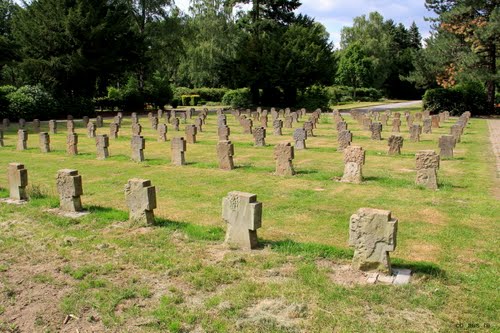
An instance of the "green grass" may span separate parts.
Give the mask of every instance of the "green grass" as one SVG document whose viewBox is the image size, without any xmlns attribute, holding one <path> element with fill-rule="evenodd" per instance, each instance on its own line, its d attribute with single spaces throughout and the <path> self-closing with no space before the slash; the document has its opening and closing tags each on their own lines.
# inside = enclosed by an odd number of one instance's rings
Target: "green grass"
<svg viewBox="0 0 500 333">
<path fill-rule="evenodd" d="M 29 203 L 23 206 L 0 204 L 0 331 L 60 331 L 66 314 L 75 316 L 81 331 L 125 331 L 131 327 L 147 332 L 181 332 L 192 331 L 221 332 L 373 332 L 402 331 L 406 332 L 453 331 L 461 324 L 492 325 L 487 331 L 497 330 L 499 206 L 492 194 L 495 173 L 485 120 L 472 119 L 452 159 L 442 160 L 439 172 L 440 190 L 430 191 L 415 186 L 415 151 L 425 149 L 437 149 L 438 136 L 449 133 L 453 119 L 415 143 L 405 140 L 401 156 L 387 156 L 387 140 L 374 141 L 349 117 L 345 117 L 357 143 L 367 150 L 363 185 L 339 183 L 331 179 L 343 174 L 342 154 L 336 150 L 336 132 L 330 115 L 324 114 L 315 136 L 306 141 L 310 149 L 295 152 L 294 165 L 298 175 L 291 177 L 274 177 L 273 145 L 281 141 L 291 141 L 293 129 L 284 129 L 282 138 L 268 131 L 267 148 L 253 148 L 251 135 L 245 135 L 232 116 L 228 115 L 237 168 L 229 172 L 217 169 L 215 145 L 217 141 L 215 115 L 210 115 L 196 145 L 188 145 L 186 156 L 189 166 L 177 167 L 170 166 L 170 142 L 158 143 L 146 117 L 142 117 L 143 135 L 147 138 L 144 164 L 129 161 L 130 120 L 125 118 L 119 140 L 111 140 L 109 160 L 95 160 L 95 142 L 87 137 L 81 123 L 76 121 L 80 155 L 72 157 L 66 155 L 64 126 L 50 139 L 54 153 L 42 154 L 37 148 L 37 135 L 29 134 L 28 151 L 16 152 L 14 125 L 5 134 L 5 146 L 0 149 L 0 167 L 12 162 L 24 162 L 29 174 Z M 399 219 L 398 245 L 391 257 L 394 266 L 414 270 L 414 283 L 408 286 L 346 286 L 334 283 L 331 276 L 335 271 L 319 263 L 348 264 L 354 251 L 348 247 L 349 217 L 361 207 L 388 209 Z M 254 193 L 263 204 L 263 227 L 258 230 L 261 247 L 252 253 L 223 247 L 225 225 L 221 218 L 221 199 L 233 189 Z M 127 180 L 136 177 L 150 179 L 156 187 L 158 205 L 155 224 L 150 227 L 133 227 L 129 225 L 123 190 Z M 56 216 L 45 210 L 59 206 L 54 175 L 62 168 L 76 168 L 83 177 L 83 204 L 91 214 L 78 219 Z M 5 173 L 0 173 L 0 198 L 8 197 Z M 297 317 L 287 315 L 285 309 L 295 306 L 305 310 Z M 22 312 L 22 304 L 30 304 L 37 313 L 31 317 Z M 172 131 L 169 125 L 168 140 L 184 133 Z M 401 134 L 406 138 L 410 136 L 404 123 Z M 384 126 L 383 139 L 392 133 Z M 418 108 L 398 110 L 416 112 Z M 98 133 L 108 133 L 106 126 Z"/>
</svg>

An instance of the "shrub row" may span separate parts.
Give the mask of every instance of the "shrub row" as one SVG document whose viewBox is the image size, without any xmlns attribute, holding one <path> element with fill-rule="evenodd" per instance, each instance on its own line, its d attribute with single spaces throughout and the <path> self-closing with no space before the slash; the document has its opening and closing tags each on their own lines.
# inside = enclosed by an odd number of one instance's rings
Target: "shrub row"
<svg viewBox="0 0 500 333">
<path fill-rule="evenodd" d="M 18 88 L 11 86 L 4 86 L 0 87 L 0 118 L 8 118 L 12 120 L 16 120 L 22 118 L 29 120 L 38 118 L 39 119 L 47 119 L 56 116 L 60 107 L 53 97 L 40 86 L 33 86 L 28 85 Z"/>
<path fill-rule="evenodd" d="M 229 89 L 223 88 L 193 88 L 193 89 L 185 87 L 174 87 L 173 98 L 175 104 L 186 106 L 195 106 L 201 104 L 205 104 L 208 102 L 212 102 L 221 103 L 222 99 L 225 94 Z M 183 98 L 183 96 L 198 96 L 195 104 L 193 104 L 195 101 L 188 97 Z"/>
<path fill-rule="evenodd" d="M 469 84 L 458 85 L 449 89 L 439 88 L 431 89 L 427 90 L 423 98 L 423 105 L 424 109 L 436 112 L 448 111 L 453 115 L 459 115 L 466 111 L 470 111 L 475 115 L 482 115 L 487 114 L 488 110 L 486 93 L 482 84 L 476 83 L 467 83 Z"/>
</svg>

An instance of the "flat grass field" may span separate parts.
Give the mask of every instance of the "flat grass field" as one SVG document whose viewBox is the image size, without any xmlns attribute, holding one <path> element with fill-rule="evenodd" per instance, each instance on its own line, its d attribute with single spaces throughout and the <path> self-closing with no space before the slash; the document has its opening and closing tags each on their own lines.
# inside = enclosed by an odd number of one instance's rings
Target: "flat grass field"
<svg viewBox="0 0 500 333">
<path fill-rule="evenodd" d="M 438 136 L 448 133 L 456 119 L 452 118 L 431 134 L 423 134 L 421 142 L 411 144 L 406 123 L 401 127 L 405 140 L 401 156 L 387 156 L 387 140 L 391 126 L 384 127 L 382 141 L 373 141 L 350 116 L 344 116 L 354 137 L 353 144 L 361 145 L 367 152 L 363 173 L 366 181 L 360 185 L 340 183 L 331 179 L 343 174 L 343 155 L 336 150 L 337 138 L 331 115 L 324 112 L 314 136 L 307 140 L 308 150 L 295 151 L 296 177 L 274 176 L 273 148 L 277 142 L 292 141 L 292 129 L 283 129 L 283 137 L 273 136 L 271 121 L 266 140 L 267 147 L 253 148 L 253 136 L 244 133 L 232 115 L 227 115 L 235 150 L 236 170 L 219 171 L 216 156 L 216 114 L 210 114 L 196 145 L 189 144 L 186 155 L 188 166 L 176 167 L 170 165 L 170 138 L 185 134 L 168 129 L 168 142 L 158 142 L 146 115 L 142 115 L 143 134 L 146 138 L 145 163 L 130 161 L 130 117 L 125 115 L 119 139 L 110 139 L 110 158 L 103 161 L 95 160 L 95 140 L 87 138 L 82 122 L 76 121 L 79 138 L 79 156 L 66 156 L 66 121 L 59 123 L 59 134 L 51 136 L 52 153 L 44 154 L 38 150 L 38 135 L 30 133 L 27 151 L 15 151 L 17 125 L 13 123 L 5 135 L 5 147 L 0 148 L 0 168 L 6 169 L 9 162 L 24 163 L 29 173 L 29 203 L 23 206 L 0 204 L 0 332 L 414 332 L 499 331 L 499 201 L 492 195 L 495 184 L 495 164 L 489 141 L 486 119 L 471 119 L 452 159 L 442 161 L 438 175 L 440 188 L 437 192 L 415 186 L 415 152 L 424 149 L 438 149 Z M 399 220 L 397 247 L 391 254 L 393 266 L 413 269 L 412 284 L 402 286 L 353 284 L 356 275 L 348 269 L 353 250 L 348 247 L 349 217 L 361 207 L 388 209 Z M 240 251 L 223 245 L 225 225 L 221 218 L 221 199 L 233 190 L 255 193 L 263 205 L 263 223 L 258 235 L 263 248 L 253 251 Z M 129 227 L 123 187 L 130 178 L 150 179 L 157 192 L 156 224 L 151 227 Z M 92 213 L 79 219 L 61 217 L 46 210 L 58 206 L 55 178 L 58 169 L 77 169 L 83 178 L 83 205 Z M 0 197 L 8 197 L 6 171 L 0 174 Z M 97 133 L 108 134 L 110 119 L 105 119 L 105 126 Z"/>
</svg>

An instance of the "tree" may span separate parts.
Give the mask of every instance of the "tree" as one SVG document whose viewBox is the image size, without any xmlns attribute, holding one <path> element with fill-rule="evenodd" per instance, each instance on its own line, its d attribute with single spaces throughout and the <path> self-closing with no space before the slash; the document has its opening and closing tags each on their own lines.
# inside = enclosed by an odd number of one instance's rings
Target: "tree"
<svg viewBox="0 0 500 333">
<path fill-rule="evenodd" d="M 18 8 L 11 0 L 0 0 L 0 69 L 2 72 L 6 65 L 12 64 L 12 62 L 18 58 L 17 50 L 18 46 L 17 46 L 13 37 L 12 30 L 12 25 L 13 17 Z"/>
<path fill-rule="evenodd" d="M 357 42 L 355 42 L 348 45 L 346 49 L 342 50 L 337 72 L 337 78 L 339 83 L 353 87 L 353 99 L 356 99 L 356 90 L 357 88 L 370 85 L 373 79 L 372 75 L 373 73 L 373 65 L 371 60 L 365 52 L 363 47 Z"/>
<path fill-rule="evenodd" d="M 434 20 L 436 24 L 434 28 L 438 35 L 444 35 L 443 39 L 436 36 L 434 46 L 445 47 L 452 51 L 460 50 L 460 52 L 447 52 L 446 62 L 447 66 L 442 73 L 441 77 L 437 77 L 438 82 L 443 86 L 452 85 L 460 81 L 478 79 L 485 83 L 487 94 L 487 101 L 490 112 L 494 112 L 496 85 L 498 81 L 497 61 L 500 44 L 500 7 L 497 0 L 426 0 L 426 7 L 436 13 L 439 17 Z"/>
</svg>

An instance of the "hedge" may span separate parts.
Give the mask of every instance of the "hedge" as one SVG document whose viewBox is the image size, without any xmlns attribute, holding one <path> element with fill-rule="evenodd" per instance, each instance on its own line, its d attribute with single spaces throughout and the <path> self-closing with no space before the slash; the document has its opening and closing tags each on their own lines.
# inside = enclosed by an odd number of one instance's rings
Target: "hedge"
<svg viewBox="0 0 500 333">
<path fill-rule="evenodd" d="M 230 89 L 224 88 L 193 88 L 193 89 L 185 87 L 175 87 L 174 90 L 174 99 L 183 104 L 181 105 L 187 106 L 191 104 L 185 105 L 182 101 L 182 96 L 195 95 L 199 96 L 200 100 L 203 100 L 207 102 L 221 102 L 224 95 Z"/>
<path fill-rule="evenodd" d="M 449 111 L 453 115 L 459 115 L 466 111 L 471 111 L 473 115 L 484 115 L 488 113 L 487 96 L 484 87 L 478 83 L 468 83 L 466 84 L 458 85 L 449 89 L 441 88 L 430 89 L 425 92 L 423 99 L 423 108 L 435 112 Z"/>
<path fill-rule="evenodd" d="M 240 88 L 242 89 L 230 90 L 226 92 L 222 99 L 222 104 L 231 106 L 234 108 L 245 108 L 251 106 L 251 96 L 250 89 L 246 88 Z"/>
</svg>

